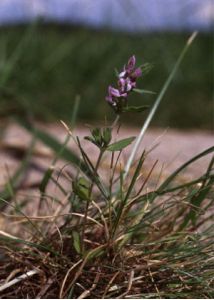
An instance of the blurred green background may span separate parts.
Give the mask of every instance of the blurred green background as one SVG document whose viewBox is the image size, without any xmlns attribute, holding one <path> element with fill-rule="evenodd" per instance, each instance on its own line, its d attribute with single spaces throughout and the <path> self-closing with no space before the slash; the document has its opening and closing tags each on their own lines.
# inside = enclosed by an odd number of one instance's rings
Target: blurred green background
<svg viewBox="0 0 214 300">
<path fill-rule="evenodd" d="M 35 24 L 30 26 L 0 27 L 0 117 L 12 117 L 17 115 L 25 118 L 30 116 L 43 121 L 55 121 L 61 119 L 68 121 L 71 116 L 75 98 L 78 94 L 81 98 L 78 120 L 86 122 L 103 120 L 105 115 L 112 120 L 112 111 L 105 101 L 108 85 L 116 83 L 115 68 L 121 70 L 124 64 L 131 55 L 135 54 L 139 65 L 148 62 L 153 65 L 153 69 L 137 82 L 139 87 L 158 93 L 162 87 L 189 35 L 185 33 L 169 33 L 163 32 L 159 33 L 129 34 L 104 30 L 100 31 L 81 27 L 75 27 L 50 24 L 48 25 Z M 213 129 L 213 69 L 212 65 L 213 57 L 213 40 L 212 33 L 200 33 L 191 47 L 165 96 L 152 124 L 154 126 L 182 128 Z M 155 99 L 155 95 L 139 95 L 135 94 L 129 98 L 135 104 L 152 104 Z M 132 125 L 142 125 L 147 113 L 137 115 L 127 114 L 123 120 Z"/>
</svg>

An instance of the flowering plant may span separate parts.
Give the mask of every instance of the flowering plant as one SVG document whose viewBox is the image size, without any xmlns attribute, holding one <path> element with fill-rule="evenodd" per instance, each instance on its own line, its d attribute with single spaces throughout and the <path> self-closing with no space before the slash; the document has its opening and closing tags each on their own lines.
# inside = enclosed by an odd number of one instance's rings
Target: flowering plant
<svg viewBox="0 0 214 300">
<path fill-rule="evenodd" d="M 214 189 L 214 156 L 201 177 L 187 181 L 179 176 L 188 167 L 199 159 L 214 152 L 214 145 L 191 158 L 168 176 L 162 176 L 163 167 L 158 174 L 155 170 L 158 160 L 150 167 L 144 163 L 150 151 L 142 150 L 140 143 L 170 83 L 195 35 L 194 33 L 187 42 L 172 71 L 163 86 L 146 119 L 131 151 L 124 164 L 122 151 L 133 142 L 134 137 L 119 140 L 114 137 L 112 130 L 116 122 L 111 127 L 91 128 L 91 134 L 84 138 L 98 148 L 97 152 L 91 153 L 85 150 L 78 136 L 62 121 L 68 133 L 63 144 L 47 133 L 25 122 L 19 123 L 33 135 L 32 143 L 23 162 L 13 177 L 9 179 L 0 198 L 0 204 L 4 220 L 18 219 L 19 233 L 18 238 L 0 229 L 0 291 L 2 298 L 32 298 L 87 299 L 95 297 L 99 299 L 123 299 L 180 298 L 213 298 L 213 273 L 212 269 L 213 241 L 213 231 L 212 216 L 208 210 L 212 209 Z M 38 215 L 30 216 L 21 210 L 31 198 L 32 191 L 21 203 L 17 191 L 24 186 L 20 176 L 27 167 L 32 165 L 30 158 L 33 148 L 35 137 L 52 149 L 55 154 L 52 162 L 44 174 L 39 186 L 40 194 L 37 211 Z M 136 57 L 132 56 L 118 77 L 117 88 L 110 86 L 107 101 L 117 114 L 116 121 L 124 111 L 142 111 L 143 107 L 131 107 L 126 103 L 131 92 L 148 92 L 136 88 L 137 80 L 142 74 L 142 66 L 135 69 Z M 70 136 L 78 147 L 81 155 L 77 155 L 68 146 Z M 59 157 L 68 162 L 59 172 L 56 163 Z M 54 188 L 54 195 L 49 194 L 49 186 L 53 181 L 59 189 L 59 195 Z M 76 98 L 72 120 L 75 121 L 79 98 Z M 73 167 L 66 172 L 65 167 L 72 165 Z M 2 204 L 6 205 L 6 213 L 2 208 Z M 138 158 L 137 149 L 142 152 Z M 33 196 L 34 204 L 37 197 Z M 22 183 L 17 186 L 17 180 Z M 196 261 L 199 267 L 195 269 Z M 46 212 L 49 207 L 51 213 Z M 5 224 L 15 223 L 10 221 Z M 105 159 L 105 169 L 103 164 Z"/>
<path fill-rule="evenodd" d="M 122 112 L 131 111 L 141 111 L 145 110 L 148 106 L 134 107 L 128 107 L 128 95 L 133 91 L 140 92 L 138 91 L 142 92 L 143 90 L 136 89 L 137 83 L 137 79 L 142 76 L 142 67 L 135 67 L 136 63 L 136 59 L 134 55 L 129 58 L 128 63 L 124 66 L 123 71 L 118 74 L 118 77 L 117 88 L 115 88 L 110 85 L 108 88 L 108 95 L 106 96 L 106 100 L 109 104 L 114 110 L 117 114 L 121 114 Z"/>
</svg>

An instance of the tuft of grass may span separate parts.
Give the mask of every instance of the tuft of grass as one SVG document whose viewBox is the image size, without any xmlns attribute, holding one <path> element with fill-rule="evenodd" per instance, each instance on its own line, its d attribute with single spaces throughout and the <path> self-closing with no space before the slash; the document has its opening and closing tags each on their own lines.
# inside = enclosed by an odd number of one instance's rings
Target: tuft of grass
<svg viewBox="0 0 214 300">
<path fill-rule="evenodd" d="M 100 187 L 106 185 L 107 178 L 102 178 L 100 168 L 96 168 L 97 181 L 91 180 L 80 171 L 78 177 L 73 177 L 73 189 L 67 191 L 67 199 L 72 199 L 64 204 L 58 204 L 57 214 L 47 216 L 42 209 L 35 217 L 26 215 L 10 207 L 10 215 L 6 215 L 11 223 L 15 219 L 20 223 L 24 223 L 23 227 L 28 228 L 28 237 L 24 239 L 0 231 L 0 248 L 5 258 L 0 262 L 1 274 L 1 279 L 0 291 L 3 298 L 21 297 L 42 298 L 91 298 L 214 298 L 214 277 L 213 258 L 214 252 L 212 215 L 208 214 L 209 210 L 213 209 L 214 183 L 213 167 L 214 157 L 203 176 L 197 180 L 180 185 L 176 180 L 176 176 L 188 165 L 205 155 L 214 151 L 214 147 L 200 154 L 182 166 L 166 179 L 155 189 L 147 191 L 150 187 L 148 178 L 140 176 L 145 169 L 144 164 L 148 153 L 143 153 L 136 166 L 126 179 L 122 179 L 123 169 L 114 172 L 110 180 L 114 184 L 105 196 Z M 113 162 L 109 167 L 108 173 L 112 175 L 112 169 L 120 165 L 120 159 L 111 158 L 112 154 L 107 155 Z M 66 213 L 61 213 L 66 206 Z M 82 148 L 82 155 L 86 154 Z M 88 161 L 88 168 L 92 167 Z"/>
</svg>

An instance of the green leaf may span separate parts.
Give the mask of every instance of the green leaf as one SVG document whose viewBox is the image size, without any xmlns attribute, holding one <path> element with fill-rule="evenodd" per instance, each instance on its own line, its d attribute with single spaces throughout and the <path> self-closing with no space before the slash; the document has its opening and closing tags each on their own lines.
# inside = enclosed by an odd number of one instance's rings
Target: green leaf
<svg viewBox="0 0 214 300">
<path fill-rule="evenodd" d="M 132 143 L 135 138 L 136 137 L 129 137 L 131 138 L 127 138 L 114 143 L 108 146 L 106 150 L 113 152 L 116 151 L 120 151 Z"/>
<path fill-rule="evenodd" d="M 100 246 L 96 248 L 89 251 L 86 255 L 88 260 L 90 260 L 94 258 L 96 258 L 102 255 L 104 252 L 103 246 Z"/>
<path fill-rule="evenodd" d="M 81 252 L 81 246 L 79 233 L 76 231 L 72 231 L 73 241 L 73 243 L 74 247 L 78 254 L 82 253 Z"/>
<path fill-rule="evenodd" d="M 92 137 L 86 137 L 86 139 L 90 141 L 94 144 L 99 148 L 102 146 L 102 136 L 101 129 L 99 128 L 93 128 L 91 131 L 91 133 Z"/>
<path fill-rule="evenodd" d="M 100 149 L 105 148 L 107 147 L 111 140 L 112 135 L 111 134 L 111 128 L 105 128 L 103 129 L 99 128 L 95 128 L 91 130 L 91 135 L 93 136 L 87 136 L 83 138 L 89 141 L 95 145 Z"/>
<path fill-rule="evenodd" d="M 117 78 L 119 78 L 119 72 L 115 67 L 114 71 Z"/>
<path fill-rule="evenodd" d="M 85 178 L 81 177 L 77 179 L 77 180 L 72 182 L 73 192 L 82 200 L 89 200 L 89 194 L 90 184 Z"/>
<path fill-rule="evenodd" d="M 52 178 L 53 170 L 54 172 L 54 167 L 61 153 L 63 153 L 63 152 L 67 145 L 70 139 L 70 134 L 68 133 L 64 141 L 61 145 L 61 147 L 57 153 L 52 161 L 51 166 L 48 168 L 43 177 L 39 187 L 41 193 L 44 194 L 47 186 L 49 182 Z M 76 117 L 78 110 L 79 106 L 80 98 L 78 95 L 75 100 L 74 107 L 71 120 L 71 127 L 74 127 L 76 121 Z"/>
<path fill-rule="evenodd" d="M 138 89 L 134 88 L 133 91 L 137 93 L 144 94 L 157 94 L 155 92 L 147 90 L 142 89 Z"/>
<path fill-rule="evenodd" d="M 141 70 L 143 75 L 145 75 L 151 71 L 153 69 L 154 65 L 151 63 L 144 63 L 144 64 L 140 66 Z"/>
<path fill-rule="evenodd" d="M 150 107 L 146 105 L 142 105 L 144 106 L 131 106 L 125 107 L 123 108 L 123 112 L 142 112 L 148 109 Z"/>
<path fill-rule="evenodd" d="M 2 236 L 0 236 L 0 241 L 4 241 L 4 243 L 8 243 L 9 245 L 18 243 L 19 247 L 18 249 L 20 249 L 20 244 L 23 244 L 28 246 L 34 248 L 49 252 L 56 256 L 60 256 L 61 255 L 57 252 L 56 252 L 48 245 L 40 243 L 35 243 L 25 240 L 24 240 L 20 238 L 14 238 Z"/>
<path fill-rule="evenodd" d="M 214 183 L 214 175 L 210 174 L 212 170 L 214 163 L 214 155 L 210 163 L 206 174 L 202 184 L 198 191 L 191 197 L 191 200 L 192 208 L 186 217 L 181 227 L 181 229 L 185 228 L 191 219 L 193 225 L 195 225 L 197 218 L 197 207 L 199 212 L 200 211 L 200 207 L 202 207 L 202 202 L 207 199 L 206 198 L 207 195 L 211 189 Z"/>
<path fill-rule="evenodd" d="M 112 136 L 111 128 L 104 128 L 103 131 L 103 140 L 106 146 L 110 143 Z"/>
<path fill-rule="evenodd" d="M 209 154 L 210 153 L 214 152 L 214 146 L 213 146 L 209 148 L 195 156 L 182 165 L 178 168 L 167 178 L 166 179 L 161 185 L 158 189 L 158 193 L 162 193 L 171 183 L 181 172 L 182 171 L 186 169 L 186 168 L 197 160 Z"/>
<path fill-rule="evenodd" d="M 41 193 L 45 193 L 45 190 L 48 184 L 49 180 L 50 180 L 54 170 L 54 168 L 50 168 L 52 167 L 48 168 L 44 175 L 39 187 L 39 189 Z"/>
<path fill-rule="evenodd" d="M 20 180 L 21 180 L 24 174 L 29 166 L 30 160 L 34 146 L 35 142 L 35 138 L 34 135 L 31 143 L 28 149 L 18 168 L 14 174 L 8 181 L 5 185 L 4 189 L 1 191 L 0 192 L 0 197 L 5 199 L 6 200 L 10 200 L 12 195 L 17 188 L 18 188 L 20 184 Z M 0 209 L 3 209 L 6 205 L 5 203 L 1 202 L 0 203 Z"/>
<path fill-rule="evenodd" d="M 93 129 L 92 129 L 91 133 L 95 140 L 95 141 L 100 142 L 101 138 L 101 132 L 100 128 L 95 128 Z"/>
<path fill-rule="evenodd" d="M 93 138 L 89 136 L 85 136 L 84 139 L 89 141 L 98 147 L 99 147 L 99 146 L 94 139 L 95 138 Z"/>
<path fill-rule="evenodd" d="M 63 149 L 62 150 L 62 145 L 56 138 L 51 135 L 37 128 L 33 127 L 30 123 L 23 120 L 17 118 L 18 123 L 32 134 L 35 134 L 36 138 L 38 139 L 48 147 L 56 153 L 58 153 L 58 156 L 66 161 L 70 162 L 75 166 L 81 169 L 81 171 L 85 173 L 89 178 L 91 178 L 91 174 L 90 170 L 84 162 L 72 151 L 67 147 L 63 147 Z"/>
</svg>

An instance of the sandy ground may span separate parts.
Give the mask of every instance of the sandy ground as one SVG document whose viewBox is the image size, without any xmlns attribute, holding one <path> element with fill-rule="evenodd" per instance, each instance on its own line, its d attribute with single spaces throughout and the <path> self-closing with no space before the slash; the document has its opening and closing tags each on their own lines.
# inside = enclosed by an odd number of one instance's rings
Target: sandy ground
<svg viewBox="0 0 214 300">
<path fill-rule="evenodd" d="M 214 145 L 214 137 L 212 133 L 200 131 L 184 131 L 156 129 L 150 129 L 146 134 L 141 145 L 141 151 L 153 149 L 146 159 L 144 166 L 145 178 L 155 161 L 158 160 L 150 181 L 156 184 L 168 175 L 179 166 L 200 152 Z M 60 212 L 66 212 L 67 201 L 55 184 L 49 184 L 45 201 L 41 211 L 40 202 L 39 184 L 46 170 L 50 166 L 54 156 L 52 151 L 41 143 L 37 141 L 32 152 L 31 163 L 27 170 L 21 177 L 21 188 L 14 198 L 13 205 L 18 204 L 25 208 L 25 212 L 28 216 L 47 215 L 57 214 L 58 207 L 59 208 L 64 210 Z M 19 167 L 32 141 L 32 137 L 26 130 L 15 124 L 9 123 L 2 132 L 0 140 L 0 191 L 3 191 L 6 183 L 10 182 L 10 179 Z M 211 155 L 209 155 L 190 166 L 178 179 L 181 183 L 200 176 L 206 171 Z M 90 133 L 88 127 L 78 126 L 72 133 L 79 136 L 83 146 L 87 153 L 95 163 L 98 153 L 95 146 L 82 138 Z M 38 126 L 47 132 L 51 134 L 60 141 L 64 141 L 66 137 L 67 132 L 61 124 L 54 124 L 44 125 L 39 124 Z M 70 165 L 66 165 L 66 161 L 58 160 L 55 166 L 55 179 L 64 166 L 63 172 L 68 170 L 67 175 L 72 174 L 72 169 Z M 15 227 L 8 226 L 5 216 L 0 214 L 0 229 L 15 234 L 18 230 L 17 224 Z M 121 128 L 119 139 L 137 135 L 139 132 L 139 128 L 126 128 Z M 110 157 L 105 158 L 102 165 L 101 175 L 108 181 L 109 175 L 109 169 Z M 66 180 L 64 176 L 60 176 L 59 181 L 67 191 L 71 191 L 71 180 Z M 125 164 L 132 146 L 128 146 L 122 158 L 123 165 Z M 71 138 L 67 146 L 78 154 L 78 150 Z M 63 203 L 61 207 L 52 201 L 53 197 L 57 198 Z M 6 212 L 10 214 L 13 210 L 13 206 L 8 206 Z M 113 139 L 117 139 L 115 135 Z M 29 203 L 25 206 L 25 202 Z"/>
<path fill-rule="evenodd" d="M 141 145 L 141 151 L 153 149 L 149 154 L 145 164 L 149 167 L 157 160 L 156 172 L 162 168 L 165 175 L 174 170 L 183 163 L 202 151 L 214 145 L 214 136 L 211 132 L 197 131 L 179 131 L 170 129 L 166 130 L 162 129 L 151 129 L 147 131 Z M 31 142 L 32 138 L 26 130 L 15 124 L 9 124 L 6 128 L 2 135 L 0 143 L 0 184 L 2 186 L 6 182 L 8 178 L 12 176 L 20 163 Z M 38 141 L 36 144 L 33 153 L 33 161 L 43 168 L 47 168 L 51 163 L 53 155 L 52 151 Z M 73 133 L 79 136 L 88 155 L 92 157 L 95 162 L 97 155 L 96 147 L 82 138 L 90 133 L 88 127 L 78 126 Z M 211 154 L 206 157 L 199 160 L 186 170 L 185 174 L 191 177 L 198 176 L 206 170 Z M 50 124 L 48 125 L 39 125 L 39 127 L 50 133 L 60 141 L 64 141 L 67 133 L 64 127 L 60 124 Z M 119 139 L 131 136 L 136 136 L 139 132 L 139 128 L 126 128 L 121 128 Z M 28 175 L 26 182 L 39 180 L 42 174 L 37 170 L 33 170 Z M 78 153 L 77 148 L 71 138 L 68 147 Z M 131 148 L 130 145 L 125 152 L 123 158 L 125 164 Z M 57 164 L 58 168 L 65 163 L 60 160 Z M 104 167 L 109 162 L 105 161 Z"/>
</svg>

